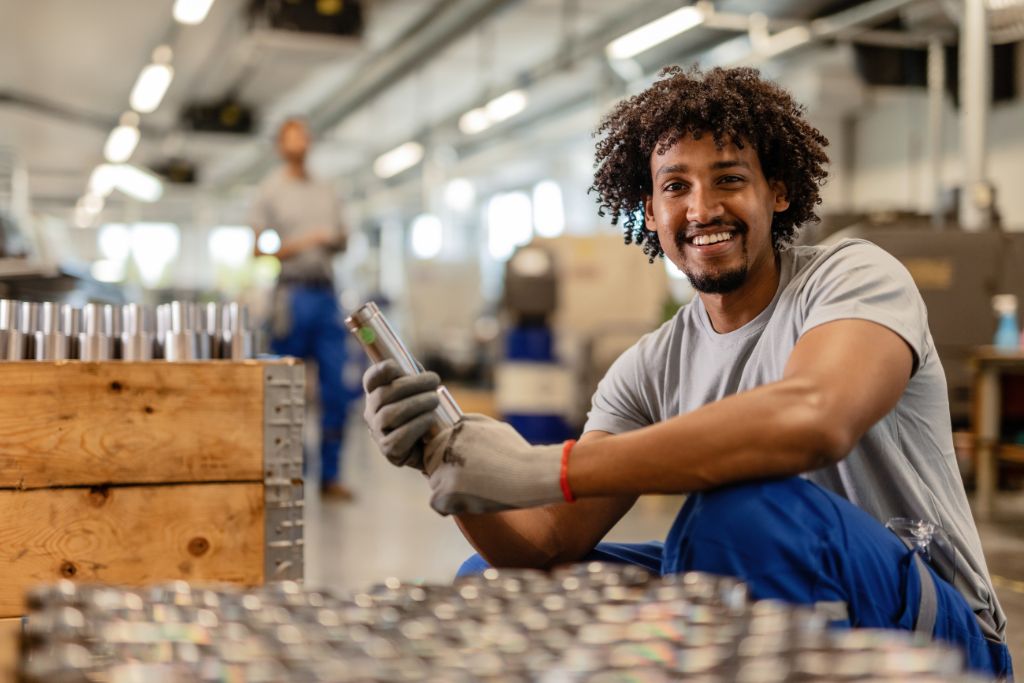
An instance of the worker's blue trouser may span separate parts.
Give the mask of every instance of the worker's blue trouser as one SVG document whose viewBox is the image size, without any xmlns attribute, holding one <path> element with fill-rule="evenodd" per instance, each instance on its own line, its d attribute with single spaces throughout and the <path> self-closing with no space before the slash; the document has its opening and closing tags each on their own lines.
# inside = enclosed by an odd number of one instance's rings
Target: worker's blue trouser
<svg viewBox="0 0 1024 683">
<path fill-rule="evenodd" d="M 298 285 L 288 285 L 291 299 L 289 329 L 286 335 L 272 340 L 273 353 L 301 358 L 313 358 L 317 361 L 321 416 L 320 450 L 321 466 L 321 483 L 337 482 L 340 475 L 340 454 L 348 402 L 348 398 L 342 383 L 346 335 L 340 320 L 340 311 L 334 291 L 330 286 L 313 287 Z"/>
<path fill-rule="evenodd" d="M 911 554 L 897 536 L 850 502 L 806 480 L 794 478 L 742 484 L 689 495 L 665 541 L 636 544 L 600 543 L 585 560 L 635 564 L 660 574 L 699 571 L 744 578 L 754 599 L 773 598 L 799 604 L 846 602 L 849 619 L 843 623 L 856 627 L 914 630 L 921 592 L 921 581 Z M 963 647 L 969 669 L 1013 678 L 1008 647 L 984 639 L 974 614 L 958 591 L 929 568 L 936 588 L 938 607 L 933 637 Z M 473 556 L 459 569 L 459 575 L 478 573 L 489 566 L 478 554 Z"/>
</svg>

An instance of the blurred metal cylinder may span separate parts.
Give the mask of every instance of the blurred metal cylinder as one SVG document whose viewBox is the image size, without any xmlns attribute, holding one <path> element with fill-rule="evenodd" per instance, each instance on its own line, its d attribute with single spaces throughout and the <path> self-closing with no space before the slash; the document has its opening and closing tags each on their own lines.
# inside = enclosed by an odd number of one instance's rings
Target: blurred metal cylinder
<svg viewBox="0 0 1024 683">
<path fill-rule="evenodd" d="M 114 305 L 107 305 L 103 307 L 104 317 L 104 334 L 110 338 L 111 342 L 111 359 L 120 359 L 123 357 L 122 350 L 121 336 L 123 331 L 122 310 L 120 306 Z"/>
<path fill-rule="evenodd" d="M 249 327 L 248 308 L 244 305 L 233 301 L 225 307 L 224 357 L 233 360 L 240 360 L 252 358 L 254 354 L 254 336 L 252 331 Z"/>
<path fill-rule="evenodd" d="M 201 322 L 202 332 L 202 339 L 201 343 L 208 355 L 204 354 L 203 358 L 216 359 L 224 358 L 225 349 L 224 340 L 224 307 L 216 302 L 208 302 L 204 308 Z"/>
<path fill-rule="evenodd" d="M 39 304 L 34 302 L 21 302 L 20 309 L 20 315 L 18 328 L 22 335 L 23 342 L 22 359 L 34 359 L 36 355 L 35 351 L 36 337 L 35 333 L 39 330 Z"/>
<path fill-rule="evenodd" d="M 196 316 L 194 304 L 175 301 L 168 304 L 167 315 L 167 321 L 168 328 L 163 338 L 163 357 L 169 361 L 189 361 L 196 360 L 199 356 L 198 337 L 195 327 Z"/>
<path fill-rule="evenodd" d="M 153 320 L 150 314 L 150 310 L 140 304 L 126 304 L 122 310 L 122 321 L 123 327 L 120 338 L 122 358 L 127 361 L 144 361 L 153 359 L 155 342 L 153 330 Z"/>
<path fill-rule="evenodd" d="M 70 357 L 70 339 L 62 330 L 61 308 L 58 304 L 46 302 L 41 305 L 39 313 L 39 330 L 35 333 L 34 356 L 35 360 L 64 360 Z"/>
<path fill-rule="evenodd" d="M 19 302 L 12 300 L 0 300 L 0 360 L 21 360 L 23 356 L 23 338 L 18 326 L 19 315 L 20 311 Z"/>
<path fill-rule="evenodd" d="M 86 304 L 82 310 L 81 331 L 78 336 L 79 344 L 79 357 L 85 361 L 102 361 L 111 359 L 112 346 L 110 337 L 105 334 L 104 306 L 97 304 Z"/>
<path fill-rule="evenodd" d="M 81 331 L 81 311 L 73 306 L 66 304 L 61 307 L 61 331 L 68 339 L 68 359 L 75 359 L 80 358 L 79 345 L 79 335 Z"/>
</svg>

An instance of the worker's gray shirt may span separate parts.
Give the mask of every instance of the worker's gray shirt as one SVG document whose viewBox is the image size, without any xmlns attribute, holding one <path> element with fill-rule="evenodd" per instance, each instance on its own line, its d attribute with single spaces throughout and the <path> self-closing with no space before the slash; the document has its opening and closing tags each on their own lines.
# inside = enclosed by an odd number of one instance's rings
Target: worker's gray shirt
<svg viewBox="0 0 1024 683">
<path fill-rule="evenodd" d="M 302 236 L 313 232 L 326 230 L 340 237 L 344 235 L 340 203 L 333 189 L 329 184 L 309 179 L 300 179 L 289 174 L 284 167 L 269 175 L 258 187 L 249 215 L 249 223 L 257 233 L 267 229 L 274 229 L 283 240 Z M 301 252 L 282 261 L 280 278 L 282 282 L 332 282 L 332 269 L 333 251 L 318 247 Z"/>
<path fill-rule="evenodd" d="M 812 328 L 838 319 L 864 319 L 883 325 L 901 336 L 915 353 L 915 370 L 896 407 L 866 433 L 847 457 L 837 464 L 805 474 L 806 478 L 850 500 L 883 523 L 894 517 L 929 520 L 943 527 L 955 549 L 957 574 L 955 584 L 976 613 L 996 631 L 1003 638 L 1006 621 L 993 590 L 955 459 L 945 378 L 928 326 L 926 308 L 908 272 L 897 260 L 877 246 L 862 240 L 846 240 L 829 247 L 794 247 L 780 253 L 781 277 L 778 291 L 770 305 L 752 321 L 731 333 L 719 334 L 712 327 L 699 296 L 658 329 L 642 338 L 618 358 L 598 386 L 584 431 L 626 432 L 681 415 L 733 394 L 782 379 L 789 356 L 799 337 Z M 931 545 L 942 576 L 951 578 L 953 560 Z"/>
</svg>

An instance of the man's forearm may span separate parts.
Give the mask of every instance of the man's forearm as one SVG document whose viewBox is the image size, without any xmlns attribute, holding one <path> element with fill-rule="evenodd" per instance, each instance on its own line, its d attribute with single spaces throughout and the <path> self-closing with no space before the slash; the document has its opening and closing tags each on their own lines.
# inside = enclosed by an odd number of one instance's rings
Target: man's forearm
<svg viewBox="0 0 1024 683">
<path fill-rule="evenodd" d="M 535 508 L 480 515 L 462 515 L 455 518 L 458 526 L 467 540 L 482 557 L 494 566 L 509 567 L 542 568 L 549 566 L 556 558 L 558 550 L 549 532 L 550 527 L 546 509 Z"/>
<path fill-rule="evenodd" d="M 577 497 L 624 494 L 677 493 L 708 489 L 734 482 L 758 478 L 794 475 L 820 467 L 843 457 L 852 445 L 846 435 L 838 432 L 830 423 L 828 407 L 813 386 L 802 380 L 783 380 L 709 404 L 697 410 L 642 429 L 593 442 L 578 444 L 572 451 L 568 471 L 569 486 Z"/>
</svg>

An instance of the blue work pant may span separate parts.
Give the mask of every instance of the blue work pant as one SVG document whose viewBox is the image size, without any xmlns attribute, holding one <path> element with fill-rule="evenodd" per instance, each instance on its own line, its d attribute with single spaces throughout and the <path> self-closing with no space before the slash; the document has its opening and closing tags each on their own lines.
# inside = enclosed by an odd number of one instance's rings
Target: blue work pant
<svg viewBox="0 0 1024 683">
<path fill-rule="evenodd" d="M 343 388 L 342 375 L 345 358 L 346 333 L 342 327 L 340 311 L 334 291 L 329 287 L 311 287 L 289 284 L 290 304 L 290 323 L 286 335 L 271 340 L 273 353 L 304 359 L 314 358 L 318 367 L 321 419 L 320 450 L 322 484 L 338 481 L 340 476 L 340 455 L 349 396 Z"/>
<path fill-rule="evenodd" d="M 744 578 L 754 599 L 777 599 L 799 604 L 844 602 L 847 606 L 849 627 L 913 630 L 921 594 L 920 578 L 911 554 L 897 536 L 852 503 L 804 479 L 794 477 L 741 484 L 690 495 L 680 511 L 664 543 L 621 544 L 601 543 L 584 560 L 636 564 L 661 575 L 697 571 Z M 938 614 L 932 637 L 962 647 L 970 670 L 1012 678 L 1012 667 L 1007 646 L 985 640 L 975 616 L 960 593 L 929 568 L 937 590 Z M 473 556 L 459 569 L 459 575 L 478 573 L 489 566 L 478 554 Z"/>
</svg>

